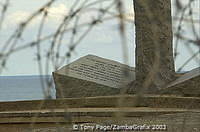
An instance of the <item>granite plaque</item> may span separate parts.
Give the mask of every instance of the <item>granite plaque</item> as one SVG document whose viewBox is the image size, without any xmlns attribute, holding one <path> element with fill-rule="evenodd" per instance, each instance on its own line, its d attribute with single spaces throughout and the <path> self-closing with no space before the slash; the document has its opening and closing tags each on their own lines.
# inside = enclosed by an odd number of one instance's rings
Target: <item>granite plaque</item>
<svg viewBox="0 0 200 132">
<path fill-rule="evenodd" d="M 117 62 L 92 55 L 88 55 L 86 56 L 81 58 L 66 66 L 65 66 L 58 70 L 53 73 L 55 85 L 56 87 L 56 94 L 57 98 L 68 97 L 78 97 L 97 96 L 110 95 L 119 94 L 120 90 L 125 87 L 134 80 L 135 80 L 135 72 L 134 68 Z"/>
<path fill-rule="evenodd" d="M 200 96 L 200 67 L 195 69 L 194 69 L 186 73 L 171 83 L 165 88 L 167 89 L 162 90 L 161 93 L 170 94 L 174 94 L 190 96 Z"/>
</svg>

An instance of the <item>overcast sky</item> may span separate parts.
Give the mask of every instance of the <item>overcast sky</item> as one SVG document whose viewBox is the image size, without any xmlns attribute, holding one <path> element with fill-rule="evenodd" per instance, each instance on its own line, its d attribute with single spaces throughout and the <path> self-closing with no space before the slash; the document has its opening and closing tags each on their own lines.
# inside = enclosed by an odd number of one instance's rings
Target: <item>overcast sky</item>
<svg viewBox="0 0 200 132">
<path fill-rule="evenodd" d="M 75 60 L 79 58 L 88 54 L 93 54 L 102 57 L 118 61 L 118 62 L 125 63 L 123 58 L 119 32 L 118 31 L 117 20 L 111 20 L 103 23 L 95 27 L 88 35 L 78 46 L 73 54 L 71 61 Z M 5 42 L 6 40 L 16 28 L 19 23 L 25 20 L 32 13 L 49 0 L 12 0 L 3 26 L 0 32 L 0 41 Z M 23 50 L 14 54 L 10 57 L 6 68 L 1 75 L 7 76 L 26 75 L 35 75 L 39 74 L 37 65 L 37 61 L 35 61 L 36 55 L 35 57 L 36 51 L 32 48 L 28 48 L 30 49 Z M 72 6 L 72 2 L 69 0 L 58 0 L 52 7 L 48 9 L 49 15 L 47 22 L 45 24 L 44 35 L 54 31 L 58 26 L 64 15 L 68 12 L 70 7 Z M 129 60 L 129 65 L 134 67 L 134 50 L 135 46 L 134 41 L 135 34 L 134 30 L 134 22 L 126 24 L 126 30 Z M 23 36 L 23 40 L 21 40 L 20 44 L 22 43 L 29 42 L 36 39 L 35 36 L 39 23 L 40 18 L 38 17 L 31 23 L 25 32 Z M 191 56 L 187 48 L 182 44 L 179 48 L 180 54 L 176 61 L 176 68 L 180 67 L 185 61 L 183 61 Z M 133 19 L 133 9 L 132 0 L 127 0 L 125 3 L 127 15 L 127 18 Z M 198 66 L 198 64 L 195 60 L 186 65 L 183 70 L 190 70 Z M 95 17 L 94 14 L 86 14 L 81 20 L 82 22 L 89 21 Z M 192 37 L 190 30 L 186 34 Z M 192 49 L 197 50 L 197 47 L 193 46 Z M 67 42 L 70 37 L 66 37 L 66 44 Z M 67 49 L 62 48 L 66 51 Z M 185 0 L 186 2 L 189 0 Z"/>
</svg>

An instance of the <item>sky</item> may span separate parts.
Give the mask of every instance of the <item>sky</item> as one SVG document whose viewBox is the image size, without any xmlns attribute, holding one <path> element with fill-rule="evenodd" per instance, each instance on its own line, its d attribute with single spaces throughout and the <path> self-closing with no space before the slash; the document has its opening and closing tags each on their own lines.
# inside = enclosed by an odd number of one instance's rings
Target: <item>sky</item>
<svg viewBox="0 0 200 132">
<path fill-rule="evenodd" d="M 127 48 L 128 60 L 128 64 L 123 58 L 123 54 L 119 31 L 118 28 L 118 21 L 115 19 L 108 21 L 104 22 L 95 27 L 80 44 L 76 48 L 72 55 L 71 62 L 81 57 L 86 55 L 91 54 L 117 61 L 121 63 L 125 63 L 131 66 L 135 66 L 134 52 L 135 44 L 134 45 L 135 37 L 135 31 L 134 22 L 127 22 L 126 25 Z M 23 0 L 12 0 L 10 5 L 2 28 L 0 31 L 0 41 L 4 43 L 7 39 L 17 27 L 19 23 L 23 22 L 29 16 L 40 7 L 49 0 L 35 0 L 31 1 Z M 37 75 L 39 74 L 36 58 L 36 48 L 28 48 L 28 49 L 17 52 L 11 55 L 5 69 L 1 75 L 4 76 Z M 47 22 L 46 21 L 43 35 L 47 35 L 55 30 L 64 16 L 69 10 L 73 3 L 68 0 L 58 0 L 52 7 L 48 9 L 48 13 L 49 11 Z M 36 33 L 38 30 L 39 25 L 40 17 L 38 17 L 32 21 L 24 33 L 22 39 L 18 44 L 19 45 L 25 44 L 26 42 L 30 42 L 36 39 Z M 178 47 L 180 54 L 176 60 L 176 69 L 182 65 L 191 55 L 186 46 L 183 44 Z M 125 3 L 125 9 L 127 19 L 131 19 L 134 20 L 134 16 L 132 0 L 127 0 Z M 90 21 L 96 17 L 96 13 L 86 13 L 80 18 L 80 23 L 82 23 Z M 194 60 L 185 66 L 183 70 L 186 71 L 190 70 L 199 66 L 198 62 Z M 64 40 L 66 44 L 62 47 L 61 52 L 68 50 L 66 45 L 69 44 L 70 34 L 67 33 Z M 45 53 L 50 42 L 49 41 L 44 43 L 42 49 Z M 186 28 L 186 36 L 193 37 L 189 28 Z M 198 47 L 192 46 L 193 51 L 198 51 Z M 83 32 L 84 28 L 78 32 Z M 172 24 L 176 25 L 175 20 Z M 51 68 L 49 75 L 53 70 Z M 106 4 L 100 6 L 106 6 Z M 198 6 L 196 11 L 198 11 Z M 184 1 L 187 3 L 187 0 Z M 175 12 L 174 10 L 171 12 Z M 1 49 L 2 44 L 0 48 Z"/>
</svg>

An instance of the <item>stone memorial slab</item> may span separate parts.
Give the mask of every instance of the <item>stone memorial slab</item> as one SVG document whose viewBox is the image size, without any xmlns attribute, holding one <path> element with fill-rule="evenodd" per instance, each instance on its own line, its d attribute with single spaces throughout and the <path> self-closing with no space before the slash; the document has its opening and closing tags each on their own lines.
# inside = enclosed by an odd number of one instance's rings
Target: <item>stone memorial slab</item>
<svg viewBox="0 0 200 132">
<path fill-rule="evenodd" d="M 165 88 L 167 89 L 162 90 L 161 93 L 170 94 L 177 94 L 189 96 L 200 96 L 200 67 L 195 69 L 194 69 L 186 73 L 171 83 Z"/>
<path fill-rule="evenodd" d="M 134 80 L 135 80 L 135 72 L 134 68 L 117 62 L 92 55 L 88 55 L 86 56 L 81 58 L 68 65 L 63 67 L 57 71 L 53 72 L 54 80 L 56 88 L 56 96 L 57 98 L 68 97 L 84 97 L 95 96 L 112 95 L 119 94 L 121 89 L 125 87 L 129 84 Z"/>
</svg>

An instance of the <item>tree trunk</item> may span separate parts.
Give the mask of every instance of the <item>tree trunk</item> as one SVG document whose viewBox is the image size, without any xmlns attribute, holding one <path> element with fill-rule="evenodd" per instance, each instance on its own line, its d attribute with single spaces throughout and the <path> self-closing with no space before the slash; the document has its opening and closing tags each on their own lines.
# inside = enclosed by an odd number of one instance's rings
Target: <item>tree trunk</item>
<svg viewBox="0 0 200 132">
<path fill-rule="evenodd" d="M 174 69 L 173 51 L 172 40 L 173 42 L 172 35 L 172 31 L 171 8 L 171 4 L 170 0 L 133 0 L 134 2 L 135 19 L 136 31 L 136 89 L 140 91 L 151 93 L 155 93 L 159 89 L 163 88 L 166 84 L 173 80 L 175 72 Z"/>
</svg>

